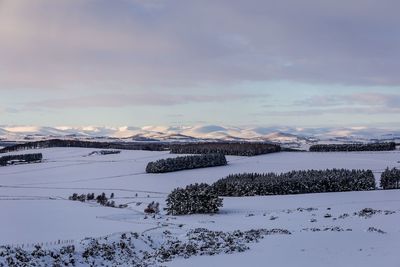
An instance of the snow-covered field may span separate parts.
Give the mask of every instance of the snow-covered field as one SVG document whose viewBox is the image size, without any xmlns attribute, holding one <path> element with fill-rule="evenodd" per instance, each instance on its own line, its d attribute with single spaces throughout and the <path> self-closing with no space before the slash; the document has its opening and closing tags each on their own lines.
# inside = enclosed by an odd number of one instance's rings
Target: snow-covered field
<svg viewBox="0 0 400 267">
<path fill-rule="evenodd" d="M 293 234 L 267 236 L 258 243 L 249 244 L 250 250 L 242 253 L 192 257 L 188 259 L 175 259 L 167 266 L 223 266 L 242 266 L 246 264 L 257 266 L 374 266 L 381 264 L 388 266 L 399 266 L 397 255 L 400 239 L 400 190 L 361 192 L 355 192 L 236 198 L 225 198 L 223 207 L 218 215 L 166 216 L 164 212 L 154 218 L 143 213 L 144 208 L 152 201 L 158 201 L 164 208 L 166 195 L 173 189 L 197 182 L 211 183 L 231 173 L 248 172 L 279 172 L 304 169 L 346 168 L 369 169 L 374 171 L 379 186 L 380 173 L 387 167 L 400 167 L 400 152 L 308 153 L 285 152 L 254 157 L 228 157 L 228 166 L 160 174 L 146 174 L 144 170 L 147 163 L 157 159 L 174 156 L 167 152 L 123 151 L 119 154 L 86 156 L 94 149 L 74 148 L 52 148 L 33 151 L 43 153 L 44 163 L 0 167 L 0 245 L 12 244 L 26 247 L 34 243 L 42 243 L 50 248 L 55 241 L 66 240 L 77 242 L 86 237 L 99 237 L 122 232 L 157 233 L 168 229 L 172 231 L 188 231 L 195 228 L 205 228 L 224 231 L 279 228 L 288 230 Z M 76 192 L 80 194 L 104 192 L 108 195 L 114 192 L 116 204 L 128 204 L 128 208 L 120 209 L 100 206 L 96 204 L 70 201 L 67 197 Z"/>
</svg>

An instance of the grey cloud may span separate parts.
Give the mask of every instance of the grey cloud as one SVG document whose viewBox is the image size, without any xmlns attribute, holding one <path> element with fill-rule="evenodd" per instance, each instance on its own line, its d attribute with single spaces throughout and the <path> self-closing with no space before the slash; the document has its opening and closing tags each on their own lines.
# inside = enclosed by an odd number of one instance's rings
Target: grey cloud
<svg viewBox="0 0 400 267">
<path fill-rule="evenodd" d="M 316 83 L 360 84 L 367 85 L 400 85 L 400 77 L 397 72 L 400 67 L 400 18 L 398 14 L 400 2 L 393 0 L 382 0 L 322 1 L 318 0 L 288 1 L 259 0 L 185 1 L 180 0 L 162 1 L 117 0 L 113 1 L 99 0 L 95 1 L 45 0 L 32 1 L 14 0 L 1 0 L 0 5 L 0 90 L 21 87 L 27 87 L 51 89 L 73 85 L 99 85 L 112 82 L 128 86 L 178 86 L 255 81 L 285 80 Z"/>
<path fill-rule="evenodd" d="M 394 94 L 372 93 L 354 93 L 356 94 L 338 95 L 340 94 L 332 95 L 318 95 L 304 100 L 298 101 L 293 104 L 301 106 L 308 106 L 312 107 L 319 106 L 326 106 L 361 105 L 372 106 L 380 106 L 388 108 L 400 108 L 400 94 Z"/>
<path fill-rule="evenodd" d="M 236 94 L 224 95 L 195 95 L 183 94 L 177 95 L 148 93 L 150 94 L 117 94 L 95 95 L 61 99 L 50 99 L 22 104 L 24 110 L 34 110 L 46 108 L 53 109 L 76 108 L 110 107 L 144 106 L 168 106 L 192 103 L 201 103 L 224 102 L 249 100 L 267 96 L 267 95 Z"/>
<path fill-rule="evenodd" d="M 345 94 L 319 95 L 295 102 L 291 105 L 295 109 L 284 111 L 269 111 L 257 114 L 263 116 L 267 115 L 272 116 L 317 116 L 333 114 L 365 115 L 386 114 L 396 114 L 400 113 L 400 94 L 366 93 L 356 93 L 354 94 Z"/>
<path fill-rule="evenodd" d="M 347 114 L 352 116 L 357 115 L 365 115 L 388 114 L 396 114 L 400 113 L 400 108 L 371 107 L 361 107 L 357 108 L 347 107 L 343 107 L 339 108 L 314 108 L 301 110 L 279 111 L 269 111 L 256 114 L 259 116 L 286 116 L 290 117 L 301 116 L 319 116 L 332 114 L 336 115 L 341 114 Z"/>
</svg>

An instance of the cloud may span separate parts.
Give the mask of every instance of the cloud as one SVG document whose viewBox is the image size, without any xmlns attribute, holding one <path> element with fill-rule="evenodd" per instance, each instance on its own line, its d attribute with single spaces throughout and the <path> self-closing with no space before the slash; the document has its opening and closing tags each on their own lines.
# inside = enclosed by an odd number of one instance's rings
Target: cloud
<svg viewBox="0 0 400 267">
<path fill-rule="evenodd" d="M 393 114 L 400 114 L 400 94 L 365 93 L 356 93 L 354 94 L 338 95 L 340 94 L 332 95 L 318 95 L 293 103 L 294 109 L 286 111 L 268 111 L 264 113 L 259 113 L 259 115 L 282 116 L 319 116 L 331 114 L 341 115 L 339 114 L 357 115 Z"/>
<path fill-rule="evenodd" d="M 236 101 L 242 101 L 248 99 L 253 99 L 268 96 L 266 95 L 237 94 L 223 95 L 216 95 L 174 94 L 159 94 L 149 93 L 147 94 L 116 94 L 96 95 L 59 99 L 49 99 L 40 101 L 36 101 L 22 104 L 23 106 L 23 110 L 34 110 L 46 108 L 51 109 L 80 108 L 86 108 L 105 107 L 110 108 L 115 107 L 122 108 L 120 107 L 143 106 L 168 106 L 198 103 L 216 103 Z"/>
<path fill-rule="evenodd" d="M 394 94 L 372 93 L 353 93 L 355 94 L 337 95 L 339 94 L 329 95 L 320 95 L 314 96 L 310 98 L 296 102 L 295 105 L 306 106 L 326 106 L 355 105 L 380 106 L 391 108 L 400 108 L 400 94 Z"/>
<path fill-rule="evenodd" d="M 350 116 L 365 115 L 388 114 L 397 114 L 400 112 L 400 108 L 389 108 L 379 107 L 371 108 L 367 107 L 361 108 L 342 107 L 340 108 L 315 108 L 299 110 L 281 111 L 269 111 L 261 113 L 257 113 L 258 116 L 286 116 L 290 117 L 303 116 L 320 116 L 333 114 L 334 115 L 342 115 L 346 114 Z"/>
<path fill-rule="evenodd" d="M 38 0 L 34 1 L 14 0 L 0 0 L 0 90 L 19 88 L 53 89 L 80 86 L 93 92 L 110 84 L 118 84 L 127 88 L 171 87 L 256 81 L 285 80 L 310 83 L 358 84 L 367 85 L 400 85 L 400 78 L 397 72 L 400 66 L 399 44 L 400 40 L 399 16 L 400 2 L 393 0 L 381 0 L 324 1 L 316 0 L 292 1 L 255 0 L 243 1 L 189 1 L 173 0 L 167 1 L 109 0 Z"/>
</svg>

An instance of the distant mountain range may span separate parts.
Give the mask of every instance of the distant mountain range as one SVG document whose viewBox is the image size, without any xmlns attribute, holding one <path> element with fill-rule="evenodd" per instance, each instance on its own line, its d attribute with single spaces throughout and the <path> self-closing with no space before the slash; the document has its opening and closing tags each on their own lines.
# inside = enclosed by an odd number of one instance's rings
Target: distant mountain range
<svg viewBox="0 0 400 267">
<path fill-rule="evenodd" d="M 132 141 L 197 141 L 208 140 L 267 141 L 276 142 L 294 147 L 298 147 L 319 142 L 358 142 L 400 140 L 400 130 L 392 130 L 379 128 L 359 127 L 335 128 L 303 128 L 281 127 L 231 127 L 215 125 L 201 125 L 199 126 L 172 126 L 118 127 L 96 127 L 92 126 L 82 127 L 48 127 L 26 126 L 0 126 L 0 140 L 5 141 L 18 141 L 37 140 L 53 138 L 71 138 L 88 139 Z"/>
</svg>

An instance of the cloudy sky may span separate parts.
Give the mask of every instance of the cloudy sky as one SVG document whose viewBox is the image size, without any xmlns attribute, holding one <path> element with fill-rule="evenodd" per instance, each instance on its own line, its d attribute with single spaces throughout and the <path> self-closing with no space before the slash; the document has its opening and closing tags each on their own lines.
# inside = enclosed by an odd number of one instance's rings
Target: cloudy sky
<svg viewBox="0 0 400 267">
<path fill-rule="evenodd" d="M 118 126 L 219 124 L 228 125 L 346 126 L 399 126 L 400 116 L 400 0 L 340 0 L 332 1 L 308 0 L 128 0 L 0 0 L 0 125 L 101 125 Z"/>
</svg>

